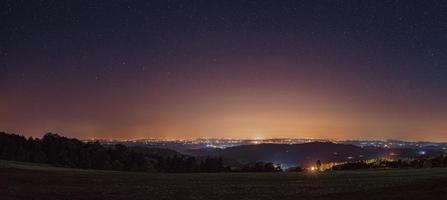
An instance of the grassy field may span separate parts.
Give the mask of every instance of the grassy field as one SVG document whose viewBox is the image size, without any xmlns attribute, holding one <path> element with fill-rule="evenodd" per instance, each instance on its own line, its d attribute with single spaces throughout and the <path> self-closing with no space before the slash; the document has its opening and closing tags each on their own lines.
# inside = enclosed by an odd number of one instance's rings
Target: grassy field
<svg viewBox="0 0 447 200">
<path fill-rule="evenodd" d="M 159 174 L 137 173 L 59 168 L 49 166 L 7 161 L 0 161 L 0 199 L 174 199 L 227 199 L 231 200 L 236 199 L 363 199 L 447 199 L 447 169 L 372 170 L 334 172 L 318 173 L 311 174 L 307 173 L 208 173 L 186 174 Z"/>
</svg>

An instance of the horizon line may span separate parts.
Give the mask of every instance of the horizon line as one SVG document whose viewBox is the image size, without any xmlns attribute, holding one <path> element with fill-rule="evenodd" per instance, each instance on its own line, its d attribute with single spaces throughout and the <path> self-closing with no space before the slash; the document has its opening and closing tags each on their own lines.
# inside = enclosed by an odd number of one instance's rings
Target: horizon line
<svg viewBox="0 0 447 200">
<path fill-rule="evenodd" d="M 389 138 L 385 139 L 384 138 L 380 139 L 374 139 L 368 138 L 370 139 L 354 138 L 350 139 L 332 138 L 312 138 L 284 137 L 270 137 L 262 138 L 264 137 L 245 138 L 241 138 L 221 137 L 223 138 L 215 137 L 205 137 L 183 138 L 161 138 L 157 137 L 135 138 L 128 139 L 116 138 L 90 137 L 79 137 L 67 136 L 61 133 L 48 131 L 40 137 L 30 136 L 25 135 L 27 134 L 12 132 L 8 133 L 7 131 L 0 131 L 0 133 L 13 134 L 21 135 L 28 138 L 32 137 L 33 138 L 42 138 L 46 134 L 50 133 L 59 135 L 64 137 L 71 138 L 75 138 L 84 141 L 88 140 L 93 141 L 105 140 L 120 141 L 126 141 L 149 140 L 173 141 L 208 140 L 259 140 L 257 141 L 270 140 L 286 139 L 295 140 L 313 140 L 318 141 L 316 140 L 335 141 L 383 141 L 381 142 L 388 141 L 397 141 L 418 143 L 422 143 L 426 142 L 433 143 L 447 143 L 447 141 L 423 140 L 402 139 L 398 139 L 394 138 L 394 139 Z"/>
</svg>

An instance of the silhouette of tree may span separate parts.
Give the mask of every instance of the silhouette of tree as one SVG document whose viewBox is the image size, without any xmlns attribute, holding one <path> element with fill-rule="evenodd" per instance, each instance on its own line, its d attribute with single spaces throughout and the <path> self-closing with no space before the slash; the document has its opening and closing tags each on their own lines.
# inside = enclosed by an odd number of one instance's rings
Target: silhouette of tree
<svg viewBox="0 0 447 200">
<path fill-rule="evenodd" d="M 181 155 L 177 153 L 173 156 L 166 156 L 140 149 L 138 151 L 132 150 L 125 146 L 120 144 L 108 148 L 103 146 L 98 142 L 85 143 L 76 139 L 71 139 L 52 133 L 47 133 L 41 139 L 27 138 L 13 134 L 0 133 L 0 159 L 33 162 L 46 163 L 58 166 L 108 170 L 143 171 L 176 172 L 191 172 L 202 171 L 194 157 Z M 205 162 L 203 169 L 205 171 L 219 171 L 223 170 L 221 158 L 208 158 Z"/>
</svg>

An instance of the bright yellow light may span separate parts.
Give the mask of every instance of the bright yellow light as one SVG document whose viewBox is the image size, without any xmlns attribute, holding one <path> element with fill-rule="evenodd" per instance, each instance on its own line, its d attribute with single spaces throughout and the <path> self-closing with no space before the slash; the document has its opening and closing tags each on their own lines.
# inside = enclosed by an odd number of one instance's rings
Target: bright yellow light
<svg viewBox="0 0 447 200">
<path fill-rule="evenodd" d="M 316 171 L 316 167 L 313 166 L 311 167 L 310 168 L 311 171 Z"/>
</svg>

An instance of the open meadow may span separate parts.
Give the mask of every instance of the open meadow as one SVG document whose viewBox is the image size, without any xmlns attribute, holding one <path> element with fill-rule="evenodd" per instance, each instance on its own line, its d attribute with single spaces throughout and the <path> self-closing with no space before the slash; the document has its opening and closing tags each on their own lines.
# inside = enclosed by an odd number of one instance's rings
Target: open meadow
<svg viewBox="0 0 447 200">
<path fill-rule="evenodd" d="M 397 170 L 376 170 L 344 171 L 317 173 L 198 173 L 186 174 L 138 173 L 60 168 L 42 165 L 5 161 L 0 161 L 0 189 L 1 199 L 385 199 L 447 199 L 447 169 L 419 169 Z"/>
</svg>

